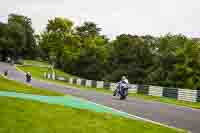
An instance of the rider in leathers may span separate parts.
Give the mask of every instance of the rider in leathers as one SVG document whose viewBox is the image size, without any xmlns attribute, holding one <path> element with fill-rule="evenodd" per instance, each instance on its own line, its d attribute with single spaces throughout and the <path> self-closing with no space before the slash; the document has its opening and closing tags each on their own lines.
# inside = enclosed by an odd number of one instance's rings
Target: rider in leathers
<svg viewBox="0 0 200 133">
<path fill-rule="evenodd" d="M 127 88 L 129 83 L 129 82 L 127 78 L 124 76 L 122 76 L 122 78 L 120 82 L 118 82 L 118 84 L 122 84 L 126 86 Z M 120 88 L 118 86 L 114 92 L 113 96 L 117 96 L 116 95 Z"/>
</svg>

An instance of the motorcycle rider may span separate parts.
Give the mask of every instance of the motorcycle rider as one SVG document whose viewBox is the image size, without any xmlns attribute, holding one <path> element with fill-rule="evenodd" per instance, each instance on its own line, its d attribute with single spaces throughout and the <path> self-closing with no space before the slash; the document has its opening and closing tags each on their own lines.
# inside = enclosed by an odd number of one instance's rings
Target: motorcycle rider
<svg viewBox="0 0 200 133">
<path fill-rule="evenodd" d="M 27 72 L 25 76 L 26 76 L 26 82 L 29 83 L 31 82 L 32 78 L 31 73 L 29 72 Z"/>
<path fill-rule="evenodd" d="M 129 82 L 127 78 L 125 77 L 127 76 L 122 76 L 122 80 L 120 82 L 127 84 L 129 84 Z"/>
<path fill-rule="evenodd" d="M 122 76 L 121 80 L 120 81 L 119 83 L 118 81 L 118 85 L 116 89 L 113 94 L 113 96 L 117 96 L 116 95 L 119 91 L 120 88 L 119 87 L 120 84 L 122 84 L 126 86 L 128 88 L 129 81 L 128 80 L 126 77 L 127 76 Z"/>
</svg>

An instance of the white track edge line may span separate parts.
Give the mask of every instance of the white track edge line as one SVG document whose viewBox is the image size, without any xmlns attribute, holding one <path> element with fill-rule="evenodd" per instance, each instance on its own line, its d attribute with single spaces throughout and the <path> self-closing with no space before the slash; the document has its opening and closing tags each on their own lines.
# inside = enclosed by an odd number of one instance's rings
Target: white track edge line
<svg viewBox="0 0 200 133">
<path fill-rule="evenodd" d="M 175 129 L 181 131 L 185 131 L 185 130 L 171 126 L 164 124 L 151 120 L 144 118 L 134 115 L 128 113 L 117 109 L 115 109 L 111 107 L 110 107 L 100 104 L 87 100 L 88 99 L 79 98 L 79 99 L 87 101 L 93 104 L 95 104 L 99 106 L 103 106 L 104 107 L 112 110 L 116 112 L 128 114 L 127 115 L 128 118 L 133 118 L 131 119 L 135 118 L 135 119 L 144 121 L 152 123 L 158 125 L 163 126 L 169 128 Z M 189 130 L 188 133 L 191 133 Z"/>
</svg>

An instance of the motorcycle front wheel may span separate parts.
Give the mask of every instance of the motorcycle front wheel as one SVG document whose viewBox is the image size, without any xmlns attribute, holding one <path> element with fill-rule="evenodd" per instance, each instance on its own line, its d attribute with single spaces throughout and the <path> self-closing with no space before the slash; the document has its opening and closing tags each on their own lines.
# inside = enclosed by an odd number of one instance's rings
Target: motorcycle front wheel
<svg viewBox="0 0 200 133">
<path fill-rule="evenodd" d="M 120 95 L 120 100 L 122 100 L 126 99 L 126 96 Z"/>
</svg>

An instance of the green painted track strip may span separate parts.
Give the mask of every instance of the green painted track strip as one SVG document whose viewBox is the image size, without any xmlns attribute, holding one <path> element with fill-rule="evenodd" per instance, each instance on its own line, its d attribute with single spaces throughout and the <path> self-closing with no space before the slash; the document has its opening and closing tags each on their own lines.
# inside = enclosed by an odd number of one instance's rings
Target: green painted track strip
<svg viewBox="0 0 200 133">
<path fill-rule="evenodd" d="M 50 104 L 55 104 L 62 105 L 75 108 L 82 109 L 93 110 L 91 111 L 102 112 L 111 113 L 117 115 L 128 117 L 130 117 L 128 113 L 118 111 L 108 107 L 101 105 L 96 104 L 82 99 L 71 96 L 44 96 L 38 95 L 26 94 L 22 93 L 10 92 L 0 91 L 0 96 L 12 97 L 17 98 L 33 100 L 43 102 Z"/>
</svg>

